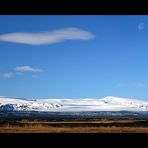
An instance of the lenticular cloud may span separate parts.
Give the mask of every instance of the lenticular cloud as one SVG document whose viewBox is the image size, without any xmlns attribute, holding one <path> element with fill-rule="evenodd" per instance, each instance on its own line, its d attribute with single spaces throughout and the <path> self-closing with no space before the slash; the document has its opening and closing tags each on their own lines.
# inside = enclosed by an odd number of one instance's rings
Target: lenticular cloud
<svg viewBox="0 0 148 148">
<path fill-rule="evenodd" d="M 19 43 L 33 45 L 40 45 L 56 43 L 62 42 L 66 40 L 89 40 L 95 37 L 94 36 L 91 32 L 90 32 L 76 28 L 67 28 L 63 29 L 57 30 L 46 32 L 31 33 L 21 32 L 9 33 L 0 35 L 0 41 L 4 41 L 9 42 Z"/>
<path fill-rule="evenodd" d="M 43 69 L 35 68 L 34 68 L 30 66 L 19 66 L 15 68 L 16 71 L 27 72 L 41 72 L 42 70 Z"/>
</svg>

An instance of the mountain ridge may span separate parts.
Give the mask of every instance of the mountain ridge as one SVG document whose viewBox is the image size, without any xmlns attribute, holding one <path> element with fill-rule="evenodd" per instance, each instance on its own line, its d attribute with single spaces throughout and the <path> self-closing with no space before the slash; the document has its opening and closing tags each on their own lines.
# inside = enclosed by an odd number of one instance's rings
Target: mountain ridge
<svg viewBox="0 0 148 148">
<path fill-rule="evenodd" d="M 67 99 L 33 99 L 19 98 L 7 97 L 1 96 L 0 99 L 0 111 L 48 111 L 46 112 L 54 111 L 59 112 L 64 111 L 68 112 L 73 111 L 71 112 L 82 111 L 124 111 L 122 110 L 129 111 L 148 111 L 148 101 L 140 100 L 136 99 L 132 99 L 119 97 L 109 96 L 102 98 L 95 98 Z"/>
</svg>

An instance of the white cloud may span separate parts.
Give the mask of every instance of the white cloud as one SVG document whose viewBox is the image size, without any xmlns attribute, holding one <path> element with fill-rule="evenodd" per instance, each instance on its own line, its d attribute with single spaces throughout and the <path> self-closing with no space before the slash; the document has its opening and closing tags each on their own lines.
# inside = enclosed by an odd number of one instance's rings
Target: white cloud
<svg viewBox="0 0 148 148">
<path fill-rule="evenodd" d="M 121 83 L 117 84 L 117 87 L 121 87 L 134 88 L 144 88 L 148 87 L 148 84 L 146 83 L 141 82 L 137 83 Z"/>
<path fill-rule="evenodd" d="M 19 66 L 15 68 L 16 71 L 25 72 L 40 72 L 44 70 L 38 68 L 34 68 L 30 66 Z"/>
<path fill-rule="evenodd" d="M 148 84 L 144 83 L 139 83 L 135 84 L 135 87 L 142 88 L 144 88 L 148 86 Z"/>
<path fill-rule="evenodd" d="M 5 73 L 0 73 L 0 77 L 5 78 L 3 79 L 8 79 L 12 77 L 13 77 L 13 72 L 7 72 Z"/>
<path fill-rule="evenodd" d="M 20 43 L 24 44 L 37 45 L 49 44 L 62 42 L 66 40 L 89 40 L 95 37 L 94 36 L 91 32 L 90 32 L 83 30 L 82 30 L 78 28 L 66 28 L 64 29 L 56 30 L 48 32 L 29 33 L 21 32 L 12 33 L 4 34 L 0 35 L 0 41 L 4 41 L 11 42 Z"/>
<path fill-rule="evenodd" d="M 121 83 L 117 84 L 117 87 L 129 87 L 129 84 L 127 83 Z"/>
<path fill-rule="evenodd" d="M 144 29 L 144 23 L 139 23 L 138 26 L 138 30 L 141 31 Z"/>
<path fill-rule="evenodd" d="M 19 76 L 24 75 L 24 72 L 34 72 L 32 73 L 42 72 L 43 70 L 38 68 L 34 68 L 30 66 L 19 66 L 15 68 L 15 72 L 0 72 L 0 77 L 4 79 L 9 79 L 13 77 L 14 76 Z M 35 78 L 38 76 L 35 74 L 33 74 L 32 77 Z"/>
</svg>

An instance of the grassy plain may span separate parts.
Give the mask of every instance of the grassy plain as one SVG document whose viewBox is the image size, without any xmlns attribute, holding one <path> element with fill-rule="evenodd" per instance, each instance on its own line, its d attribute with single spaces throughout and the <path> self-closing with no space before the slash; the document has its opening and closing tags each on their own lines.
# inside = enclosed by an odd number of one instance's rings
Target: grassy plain
<svg viewBox="0 0 148 148">
<path fill-rule="evenodd" d="M 148 133 L 148 119 L 92 119 L 86 120 L 84 119 L 70 120 L 54 121 L 56 120 L 51 121 L 45 120 L 31 120 L 26 119 L 22 120 L 0 120 L 0 133 Z"/>
</svg>

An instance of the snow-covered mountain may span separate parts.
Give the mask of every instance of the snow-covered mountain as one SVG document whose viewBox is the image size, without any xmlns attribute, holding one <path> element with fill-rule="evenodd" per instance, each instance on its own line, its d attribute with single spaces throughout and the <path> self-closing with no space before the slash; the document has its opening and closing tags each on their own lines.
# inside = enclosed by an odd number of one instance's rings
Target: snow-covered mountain
<svg viewBox="0 0 148 148">
<path fill-rule="evenodd" d="M 76 111 L 74 112 L 81 111 L 148 111 L 148 101 L 139 100 L 131 99 L 116 97 L 115 97 L 110 96 L 106 97 L 98 99 L 91 98 L 81 99 L 39 99 L 33 100 L 21 98 L 0 97 L 0 111 L 48 111 L 46 112 L 54 111 L 59 112 L 63 111 L 67 112 Z"/>
</svg>

